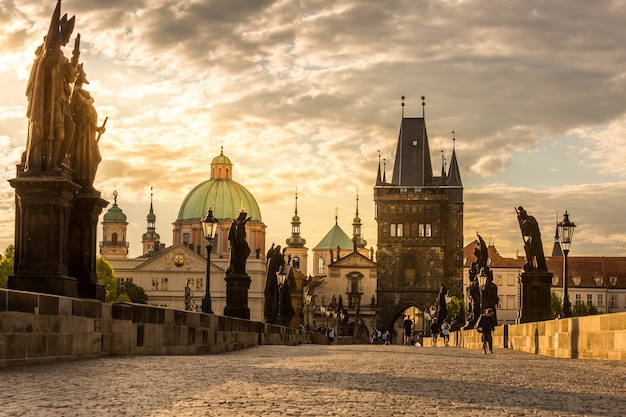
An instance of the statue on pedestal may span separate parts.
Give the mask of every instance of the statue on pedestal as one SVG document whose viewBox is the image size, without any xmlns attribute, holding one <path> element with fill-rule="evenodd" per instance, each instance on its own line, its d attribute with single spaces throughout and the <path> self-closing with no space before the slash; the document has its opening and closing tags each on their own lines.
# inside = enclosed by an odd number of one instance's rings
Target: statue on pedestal
<svg viewBox="0 0 626 417">
<path fill-rule="evenodd" d="M 251 218 L 246 218 L 247 212 L 241 211 L 237 219 L 233 222 L 229 231 L 228 238 L 230 242 L 230 263 L 226 273 L 229 274 L 245 274 L 246 261 L 251 251 L 247 242 L 246 237 L 245 225 Z"/>
<path fill-rule="evenodd" d="M 537 220 L 533 216 L 529 216 L 522 206 L 519 206 L 516 210 L 519 225 L 524 243 L 524 248 L 526 253 L 527 263 L 524 267 L 524 271 L 538 270 L 547 271 L 547 269 L 541 238 L 541 236 Z"/>
<path fill-rule="evenodd" d="M 29 121 L 26 151 L 23 157 L 24 170 L 37 172 L 52 171 L 59 171 L 73 139 L 74 125 L 70 109 L 70 100 L 73 86 L 78 74 L 76 68 L 64 55 L 60 48 L 68 43 L 74 28 L 75 17 L 68 19 L 67 14 L 61 16 L 61 3 L 59 0 L 53 14 L 47 36 L 35 52 L 35 58 L 27 86 L 26 94 L 28 98 L 27 116 Z"/>
</svg>

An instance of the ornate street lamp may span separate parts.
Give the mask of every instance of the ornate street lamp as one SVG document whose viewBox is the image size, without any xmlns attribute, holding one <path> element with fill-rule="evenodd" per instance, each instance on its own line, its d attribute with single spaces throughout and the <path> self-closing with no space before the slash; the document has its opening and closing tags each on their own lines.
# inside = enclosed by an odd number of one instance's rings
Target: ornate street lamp
<svg viewBox="0 0 626 417">
<path fill-rule="evenodd" d="M 568 295 L 568 255 L 570 246 L 573 238 L 574 230 L 576 226 L 573 222 L 570 222 L 568 213 L 565 211 L 562 221 L 558 223 L 559 239 L 564 258 L 563 279 L 563 295 L 561 317 L 571 317 L 571 304 Z"/>
<path fill-rule="evenodd" d="M 209 208 L 206 216 L 201 221 L 204 236 L 206 241 L 207 259 L 205 292 L 205 296 L 202 302 L 202 312 L 204 313 L 213 314 L 211 305 L 210 286 L 210 256 L 217 226 L 218 220 L 213 217 L 212 209 Z"/>
<path fill-rule="evenodd" d="M 284 326 L 283 319 L 281 314 L 282 306 L 282 290 L 285 284 L 287 276 L 284 270 L 284 266 L 282 264 L 279 269 L 276 273 L 278 286 L 278 305 L 277 324 L 283 326 Z"/>
</svg>

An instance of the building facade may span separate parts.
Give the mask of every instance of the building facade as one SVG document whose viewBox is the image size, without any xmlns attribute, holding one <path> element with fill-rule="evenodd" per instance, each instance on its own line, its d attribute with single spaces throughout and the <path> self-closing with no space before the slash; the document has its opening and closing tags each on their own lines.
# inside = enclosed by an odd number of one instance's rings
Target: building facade
<svg viewBox="0 0 626 417">
<path fill-rule="evenodd" d="M 252 320 L 263 321 L 264 290 L 266 281 L 265 242 L 265 229 L 258 204 L 251 193 L 244 187 L 232 179 L 232 162 L 223 154 L 223 150 L 212 161 L 210 179 L 194 187 L 184 199 L 177 218 L 173 224 L 174 244 L 167 249 L 159 241 L 159 235 L 156 231 L 156 215 L 151 201 L 147 219 L 147 228 L 142 237 L 143 254 L 136 258 L 128 258 L 129 243 L 126 239 L 127 218 L 117 204 L 117 192 L 114 204 L 103 217 L 103 240 L 100 244 L 100 253 L 112 266 L 118 279 L 122 281 L 129 280 L 145 290 L 149 304 L 176 309 L 199 309 L 206 292 L 207 251 L 201 221 L 210 207 L 218 220 L 217 231 L 211 254 L 209 294 L 211 298 L 213 311 L 222 316 L 226 301 L 226 290 L 225 273 L 230 261 L 228 233 L 232 223 L 243 209 L 251 219 L 246 225 L 247 241 L 252 251 L 246 263 L 246 272 L 252 279 L 248 295 L 248 304 Z"/>
</svg>

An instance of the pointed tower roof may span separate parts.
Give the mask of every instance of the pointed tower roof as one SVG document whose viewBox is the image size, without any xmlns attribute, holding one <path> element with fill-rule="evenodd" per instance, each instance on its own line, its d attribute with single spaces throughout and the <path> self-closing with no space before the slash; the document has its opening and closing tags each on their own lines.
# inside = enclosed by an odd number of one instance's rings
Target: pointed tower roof
<svg viewBox="0 0 626 417">
<path fill-rule="evenodd" d="M 151 186 L 150 203 L 150 207 L 149 212 L 147 216 L 147 228 L 146 232 L 142 236 L 142 242 L 156 242 L 160 241 L 160 235 L 156 231 L 156 216 L 153 209 L 153 195 L 152 188 Z"/>
<path fill-rule="evenodd" d="M 422 118 L 408 118 L 402 117 L 394 165 L 392 181 L 392 185 L 409 187 L 418 186 L 425 186 L 433 184 L 433 172 L 424 115 L 424 110 Z M 422 96 L 422 106 L 425 106 L 425 98 Z"/>
<path fill-rule="evenodd" d="M 455 146 L 455 138 L 453 135 L 453 150 L 448 173 L 448 181 L 447 185 L 452 186 L 462 186 L 461 178 L 456 155 Z M 453 134 L 454 136 L 454 131 Z"/>
<path fill-rule="evenodd" d="M 376 185 L 378 186 L 383 184 L 383 181 L 381 175 L 381 155 L 379 150 L 378 152 L 378 170 L 376 180 Z"/>
<path fill-rule="evenodd" d="M 303 248 L 307 241 L 300 236 L 300 218 L 298 215 L 298 209 L 297 205 L 298 195 L 296 189 L 295 202 L 295 213 L 293 217 L 291 222 L 292 228 L 292 236 L 286 240 L 287 247 L 294 248 L 296 247 Z"/>
<path fill-rule="evenodd" d="M 335 218 L 335 224 L 319 243 L 315 246 L 314 250 L 327 249 L 335 249 L 338 245 L 341 249 L 352 250 L 353 248 L 353 242 L 348 236 L 341 228 L 338 224 L 338 216 L 336 213 Z"/>
<path fill-rule="evenodd" d="M 353 237 L 356 241 L 356 246 L 355 250 L 360 249 L 364 249 L 367 243 L 362 237 L 362 225 L 361 220 L 359 216 L 359 210 L 358 206 L 359 198 L 357 191 L 356 200 L 356 208 L 355 217 L 353 220 Z M 354 241 L 353 244 L 354 247 Z"/>
<path fill-rule="evenodd" d="M 556 223 L 555 232 L 554 243 L 551 256 L 555 257 L 556 256 L 563 256 L 562 247 L 561 249 L 560 241 L 558 225 L 558 214 Z"/>
</svg>

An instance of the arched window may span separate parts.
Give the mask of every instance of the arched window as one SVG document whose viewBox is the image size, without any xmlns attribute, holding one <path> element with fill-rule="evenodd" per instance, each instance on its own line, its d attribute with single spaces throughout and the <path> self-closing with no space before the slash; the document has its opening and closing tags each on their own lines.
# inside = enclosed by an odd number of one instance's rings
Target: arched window
<svg viewBox="0 0 626 417">
<path fill-rule="evenodd" d="M 183 233 L 183 245 L 188 246 L 188 245 L 190 242 L 190 233 Z"/>
<path fill-rule="evenodd" d="M 118 241 L 118 237 L 117 233 L 112 233 L 112 243 L 117 243 Z"/>
<path fill-rule="evenodd" d="M 299 257 L 294 257 L 292 263 L 293 267 L 297 269 L 301 268 L 300 267 L 300 262 Z"/>
<path fill-rule="evenodd" d="M 325 269 L 325 261 L 323 257 L 320 257 L 318 260 L 318 274 L 324 274 L 326 273 Z"/>
</svg>

